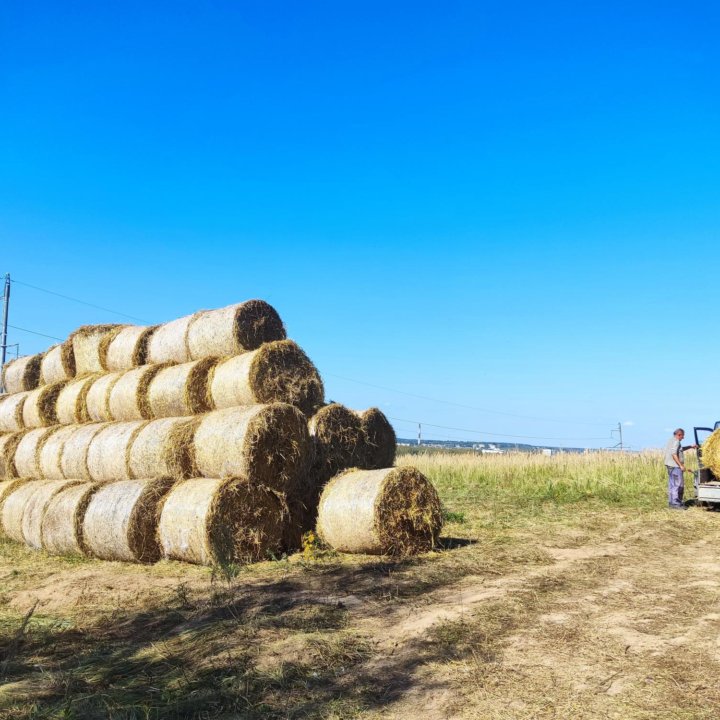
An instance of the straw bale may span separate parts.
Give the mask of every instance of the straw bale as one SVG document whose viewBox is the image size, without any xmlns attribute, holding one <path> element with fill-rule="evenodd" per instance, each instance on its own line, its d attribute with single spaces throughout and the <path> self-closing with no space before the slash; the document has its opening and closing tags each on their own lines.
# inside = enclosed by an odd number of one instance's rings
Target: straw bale
<svg viewBox="0 0 720 720">
<path fill-rule="evenodd" d="M 100 431 L 107 427 L 109 423 L 94 423 L 74 427 L 72 432 L 64 441 L 60 463 L 63 478 L 89 480 L 91 476 L 88 466 L 88 450 L 93 439 Z"/>
<path fill-rule="evenodd" d="M 204 413 L 210 410 L 212 406 L 209 393 L 209 379 L 211 372 L 218 362 L 217 358 L 207 358 L 200 360 L 163 368 L 151 381 L 147 395 L 147 399 L 152 417 L 160 418 L 185 416 Z"/>
<path fill-rule="evenodd" d="M 0 435 L 0 479 L 5 478 L 13 478 L 17 477 L 17 472 L 15 464 L 15 454 L 17 446 L 25 433 L 23 431 L 15 433 L 8 433 Z"/>
<path fill-rule="evenodd" d="M 257 350 L 229 358 L 217 366 L 212 375 L 210 390 L 214 407 L 218 409 L 260 403 L 285 402 L 296 406 L 310 416 L 324 401 L 324 387 L 317 369 L 298 345 L 289 339 L 265 344 Z"/>
<path fill-rule="evenodd" d="M 87 466 L 91 480 L 98 482 L 125 480 L 131 478 L 129 460 L 132 443 L 140 431 L 145 426 L 146 421 L 134 421 L 110 423 L 96 434 L 91 441 L 87 453 Z"/>
<path fill-rule="evenodd" d="M 54 495 L 49 502 L 43 518 L 41 532 L 42 548 L 52 554 L 58 555 L 87 553 L 82 531 L 84 515 L 88 505 L 94 493 L 103 486 L 95 483 L 74 483 Z"/>
<path fill-rule="evenodd" d="M 285 339 L 286 333 L 282 321 L 274 308 L 262 300 L 250 300 L 245 302 L 210 311 L 202 311 L 196 314 L 188 329 L 187 342 L 190 359 L 200 359 L 204 357 L 234 355 L 260 347 L 263 343 Z"/>
<path fill-rule="evenodd" d="M 89 553 L 101 559 L 143 562 L 155 562 L 161 555 L 156 535 L 161 502 L 175 481 L 167 478 L 149 480 L 124 480 L 103 485 L 91 498 L 86 510 L 83 523 L 83 537 Z"/>
<path fill-rule="evenodd" d="M 6 494 L 0 506 L 0 524 L 4 533 L 7 537 L 20 543 L 24 543 L 23 528 L 23 515 L 29 501 L 37 489 L 51 481 L 29 480 L 23 480 L 14 485 Z"/>
<path fill-rule="evenodd" d="M 714 431 L 711 435 L 706 438 L 701 447 L 701 457 L 704 466 L 710 469 L 713 474 L 716 478 L 720 478 L 720 429 Z"/>
<path fill-rule="evenodd" d="M 23 423 L 26 428 L 32 428 L 45 427 L 56 424 L 58 420 L 56 407 L 59 394 L 66 385 L 66 380 L 42 386 L 30 392 L 23 403 Z"/>
<path fill-rule="evenodd" d="M 315 446 L 316 463 L 320 472 L 324 475 L 325 482 L 340 471 L 353 467 L 360 467 L 366 454 L 365 437 L 362 431 L 362 423 L 358 414 L 338 403 L 332 403 L 322 408 L 310 419 L 309 430 Z"/>
<path fill-rule="evenodd" d="M 40 452 L 42 445 L 52 434 L 58 430 L 60 426 L 56 426 L 49 428 L 38 428 L 30 430 L 24 433 L 17 446 L 14 456 L 14 461 L 17 474 L 19 477 L 40 478 L 41 476 L 39 464 Z"/>
<path fill-rule="evenodd" d="M 328 545 L 341 552 L 376 554 L 407 555 L 427 551 L 434 546 L 442 526 L 441 504 L 435 488 L 417 469 L 410 467 L 370 470 L 352 470 L 337 476 L 327 484 L 320 499 L 317 526 L 319 535 Z"/>
<path fill-rule="evenodd" d="M 302 545 L 302 538 L 304 534 L 315 528 L 317 517 L 317 511 L 320 495 L 324 485 L 330 479 L 320 466 L 314 466 L 302 479 L 297 493 L 288 497 L 288 515 L 283 535 L 283 550 L 291 552 L 299 549 Z"/>
<path fill-rule="evenodd" d="M 0 538 L 5 535 L 3 528 L 2 517 L 2 510 L 4 501 L 7 496 L 21 485 L 26 483 L 29 480 L 16 478 L 14 479 L 0 480 Z"/>
<path fill-rule="evenodd" d="M 40 383 L 47 384 L 69 380 L 75 376 L 75 360 L 72 342 L 69 340 L 53 346 L 46 351 L 41 361 L 41 376 Z"/>
<path fill-rule="evenodd" d="M 222 480 L 218 479 L 196 478 L 180 482 L 170 491 L 162 507 L 158 529 L 158 533 L 162 554 L 166 558 L 207 565 L 234 562 L 253 562 L 271 557 L 281 550 L 282 534 L 286 510 L 281 499 L 274 493 L 264 488 L 257 487 L 242 478 Z"/>
<path fill-rule="evenodd" d="M 105 369 L 109 371 L 119 371 L 131 369 L 146 364 L 148 345 L 150 338 L 158 326 L 126 326 L 114 335 L 106 335 L 101 342 Z"/>
<path fill-rule="evenodd" d="M 41 442 L 38 449 L 38 476 L 44 479 L 53 480 L 60 480 L 65 479 L 61 464 L 64 447 L 67 440 L 73 436 L 77 429 L 75 426 L 61 426 L 54 432 L 44 437 Z"/>
<path fill-rule="evenodd" d="M 120 376 L 111 386 L 108 396 L 108 410 L 112 420 L 123 421 L 146 419 L 150 419 L 152 416 L 148 393 L 151 384 L 156 375 L 164 369 L 165 365 L 146 365 L 125 371 Z"/>
<path fill-rule="evenodd" d="M 31 391 L 25 391 L 9 395 L 0 396 L 0 431 L 5 432 L 16 432 L 24 428 L 23 415 L 23 407 L 26 399 L 29 395 Z"/>
<path fill-rule="evenodd" d="M 40 380 L 40 371 L 42 359 L 42 354 L 33 355 L 20 357 L 9 362 L 4 365 L 1 372 L 2 384 L 6 393 L 11 394 L 32 390 L 38 387 Z"/>
<path fill-rule="evenodd" d="M 104 422 L 113 420 L 110 410 L 110 394 L 114 384 L 122 377 L 122 372 L 113 372 L 111 373 L 98 375 L 88 389 L 85 397 L 86 411 L 89 420 L 96 422 Z"/>
<path fill-rule="evenodd" d="M 55 495 L 66 488 L 76 485 L 78 481 L 70 480 L 57 480 L 55 481 L 43 481 L 34 483 L 37 487 L 27 500 L 22 517 L 22 533 L 24 541 L 27 545 L 35 549 L 42 549 L 42 525 L 44 516 L 50 502 Z"/>
<path fill-rule="evenodd" d="M 150 338 L 147 347 L 147 362 L 153 364 L 170 362 L 175 363 L 183 363 L 191 360 L 187 345 L 187 335 L 189 326 L 195 315 L 189 315 L 158 326 Z"/>
<path fill-rule="evenodd" d="M 93 384 L 103 374 L 94 374 L 70 381 L 61 389 L 56 402 L 56 412 L 58 424 L 65 425 L 84 423 L 90 421 L 87 406 L 87 395 Z"/>
<path fill-rule="evenodd" d="M 193 443 L 197 468 L 201 476 L 218 478 L 233 477 L 246 477 L 249 482 L 283 492 L 294 492 L 301 478 L 307 471 L 311 458 L 311 447 L 306 422 L 303 415 L 294 406 L 279 404 L 259 405 L 219 410 L 202 416 L 195 432 Z"/>
<path fill-rule="evenodd" d="M 165 418 L 147 422 L 137 434 L 130 447 L 129 458 L 130 476 L 134 479 L 168 476 L 180 479 L 187 478 L 197 474 L 195 464 L 193 449 L 193 436 L 199 420 L 192 418 Z"/>
<path fill-rule="evenodd" d="M 82 376 L 88 374 L 101 372 L 105 371 L 104 356 L 109 340 L 102 341 L 110 334 L 115 335 L 125 326 L 116 324 L 103 324 L 101 325 L 89 325 L 80 327 L 71 334 L 69 340 L 72 344 L 76 366 L 76 376 Z"/>
<path fill-rule="evenodd" d="M 364 445 L 362 463 L 358 466 L 367 469 L 378 469 L 390 467 L 394 464 L 397 446 L 396 434 L 391 424 L 383 412 L 374 407 L 360 413 L 361 427 L 364 438 Z"/>
</svg>

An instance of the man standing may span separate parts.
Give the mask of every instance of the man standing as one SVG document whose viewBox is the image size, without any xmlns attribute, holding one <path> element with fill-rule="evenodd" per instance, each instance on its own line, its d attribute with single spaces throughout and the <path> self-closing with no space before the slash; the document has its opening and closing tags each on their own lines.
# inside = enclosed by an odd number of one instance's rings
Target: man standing
<svg viewBox="0 0 720 720">
<path fill-rule="evenodd" d="M 668 491 L 669 507 L 673 509 L 686 509 L 683 504 L 684 486 L 683 473 L 688 472 L 685 465 L 684 451 L 690 449 L 695 449 L 698 445 L 689 445 L 683 447 L 681 443 L 684 438 L 685 434 L 683 429 L 678 428 L 667 442 L 665 447 L 664 460 L 668 473 Z"/>
</svg>

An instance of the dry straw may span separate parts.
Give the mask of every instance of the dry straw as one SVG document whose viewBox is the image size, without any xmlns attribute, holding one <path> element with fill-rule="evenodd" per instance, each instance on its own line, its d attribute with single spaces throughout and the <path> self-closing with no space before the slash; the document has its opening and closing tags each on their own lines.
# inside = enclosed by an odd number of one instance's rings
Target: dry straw
<svg viewBox="0 0 720 720">
<path fill-rule="evenodd" d="M 391 424 L 385 415 L 377 408 L 371 408 L 360 414 L 361 426 L 364 438 L 364 456 L 360 467 L 368 469 L 378 469 L 390 467 L 394 464 L 397 446 L 396 434 Z"/>
<path fill-rule="evenodd" d="M 92 438 L 87 453 L 87 466 L 91 481 L 99 482 L 105 482 L 130 479 L 130 449 L 134 440 L 147 422 L 143 420 L 123 422 L 109 423 Z"/>
<path fill-rule="evenodd" d="M 147 419 L 152 417 L 148 393 L 150 386 L 157 374 L 163 371 L 164 365 L 146 365 L 123 372 L 120 377 L 109 387 L 107 407 L 110 418 L 117 421 L 125 421 Z"/>
<path fill-rule="evenodd" d="M 360 419 L 356 413 L 339 403 L 332 403 L 319 410 L 309 421 L 309 432 L 314 441 L 316 465 L 321 472 L 325 474 L 325 481 L 343 469 L 360 466 L 365 453 L 364 440 Z"/>
<path fill-rule="evenodd" d="M 44 481 L 31 480 L 18 482 L 11 490 L 7 492 L 0 508 L 0 523 L 6 536 L 20 543 L 24 543 L 23 528 L 23 516 L 28 503 L 36 490 L 50 481 Z"/>
<path fill-rule="evenodd" d="M 161 502 L 175 481 L 165 478 L 150 480 L 125 480 L 104 485 L 92 496 L 86 510 L 83 523 L 83 538 L 90 554 L 101 559 L 143 562 L 154 562 L 160 558 L 160 550 L 156 535 Z"/>
<path fill-rule="evenodd" d="M 102 486 L 94 483 L 78 483 L 70 486 L 53 495 L 48 505 L 43 518 L 41 532 L 42 548 L 51 554 L 60 555 L 83 554 L 87 552 L 83 538 L 82 526 L 86 509 L 93 495 Z"/>
<path fill-rule="evenodd" d="M 200 476 L 217 478 L 236 477 L 246 477 L 250 483 L 283 492 L 294 492 L 302 476 L 306 473 L 310 463 L 311 449 L 306 420 L 297 408 L 286 404 L 273 404 L 221 410 L 206 414 L 201 418 L 194 435 L 193 443 L 197 468 Z"/>
<path fill-rule="evenodd" d="M 25 432 L 18 432 L 0 435 L 0 479 L 5 478 L 13 478 L 17 477 L 17 470 L 15 464 L 15 453 L 18 445 Z"/>
<path fill-rule="evenodd" d="M 149 340 L 158 326 L 126 326 L 114 334 L 107 334 L 101 341 L 101 355 L 104 359 L 104 368 L 109 371 L 118 371 L 127 370 L 144 365 L 148 362 L 147 358 Z"/>
<path fill-rule="evenodd" d="M 88 374 L 101 372 L 105 371 L 105 353 L 109 342 L 106 338 L 116 335 L 125 326 L 116 324 L 106 324 L 102 325 L 89 325 L 80 327 L 71 334 L 69 340 L 72 344 L 76 366 L 76 376 L 82 376 Z"/>
<path fill-rule="evenodd" d="M 56 402 L 57 423 L 64 425 L 77 424 L 90 421 L 87 408 L 87 394 L 94 383 L 102 374 L 94 374 L 70 381 L 61 389 Z"/>
<path fill-rule="evenodd" d="M 290 339 L 267 343 L 255 351 L 229 358 L 217 366 L 212 375 L 210 390 L 214 406 L 218 409 L 260 403 L 285 402 L 296 406 L 310 416 L 324 401 L 324 387 L 317 369 L 299 346 Z"/>
<path fill-rule="evenodd" d="M 64 447 L 67 440 L 73 436 L 77 429 L 75 426 L 62 426 L 54 432 L 44 437 L 41 442 L 38 449 L 38 473 L 40 478 L 51 480 L 60 480 L 65 479 L 61 464 Z"/>
<path fill-rule="evenodd" d="M 177 417 L 204 413 L 210 410 L 212 406 L 209 394 L 209 376 L 218 361 L 215 357 L 162 368 L 153 378 L 146 393 L 150 416 L 157 418 Z"/>
<path fill-rule="evenodd" d="M 11 394 L 32 390 L 38 387 L 40 380 L 42 354 L 35 354 L 37 355 L 26 356 L 18 358 L 7 363 L 2 368 L 2 383 L 6 393 Z"/>
<path fill-rule="evenodd" d="M 327 484 L 320 498 L 317 529 L 320 536 L 326 543 L 338 551 L 354 553 L 406 555 L 427 551 L 434 546 L 442 526 L 441 504 L 435 488 L 422 473 L 411 467 L 349 471 L 336 477 Z"/>
<path fill-rule="evenodd" d="M 261 300 L 250 300 L 245 302 L 214 310 L 197 312 L 193 319 L 187 332 L 187 345 L 190 359 L 200 359 L 204 357 L 234 355 L 260 347 L 263 343 L 285 339 L 286 333 L 282 321 L 273 307 Z"/>
<path fill-rule="evenodd" d="M 42 445 L 51 435 L 59 429 L 59 426 L 48 428 L 38 428 L 27 431 L 22 437 L 17 445 L 14 456 L 14 461 L 17 474 L 20 477 L 25 477 L 39 479 L 41 476 L 39 464 L 40 452 Z"/>
<path fill-rule="evenodd" d="M 112 420 L 112 416 L 110 410 L 110 394 L 114 385 L 120 378 L 123 373 L 117 372 L 101 374 L 94 380 L 87 391 L 85 398 L 87 416 L 91 422 L 106 422 Z"/>
<path fill-rule="evenodd" d="M 215 479 L 197 478 L 180 482 L 170 491 L 163 505 L 158 528 L 158 535 L 163 557 L 199 564 L 219 564 L 231 562 L 252 562 L 274 556 L 281 548 L 286 512 L 280 499 L 273 492 L 254 486 L 243 479 Z"/>
<path fill-rule="evenodd" d="M 58 480 L 54 481 L 33 483 L 38 486 L 33 493 L 29 496 L 23 512 L 21 525 L 24 542 L 29 546 L 35 549 L 42 549 L 42 528 L 43 518 L 50 502 L 55 495 L 64 489 L 77 484 L 75 480 Z"/>
<path fill-rule="evenodd" d="M 53 346 L 45 352 L 41 362 L 41 376 L 40 383 L 47 384 L 69 380 L 75 376 L 76 371 L 74 354 L 72 342 L 68 340 L 64 342 Z"/>
<path fill-rule="evenodd" d="M 710 469 L 715 477 L 720 478 L 720 428 L 711 434 L 704 442 L 701 447 L 701 454 L 703 465 Z"/>
<path fill-rule="evenodd" d="M 158 326 L 150 338 L 147 347 L 147 362 L 155 364 L 162 363 L 182 363 L 190 361 L 187 345 L 187 332 L 195 315 L 189 315 Z"/>
<path fill-rule="evenodd" d="M 134 479 L 167 476 L 182 479 L 197 475 L 193 450 L 193 436 L 199 420 L 192 418 L 166 418 L 147 422 L 134 437 L 129 450 L 129 464 L 130 476 Z"/>
<path fill-rule="evenodd" d="M 108 426 L 107 423 L 95 423 L 75 427 L 70 435 L 66 438 L 62 448 L 60 462 L 63 477 L 69 479 L 91 480 L 87 460 L 89 447 L 94 437 L 103 429 Z"/>
<path fill-rule="evenodd" d="M 0 480 L 0 537 L 4 537 L 5 533 L 3 526 L 2 517 L 3 506 L 5 500 L 11 493 L 22 485 L 28 482 L 27 479 L 9 479 L 7 480 Z"/>
<path fill-rule="evenodd" d="M 16 432 L 24 428 L 23 415 L 23 408 L 26 398 L 30 395 L 30 390 L 10 395 L 0 396 L 0 432 Z"/>
<path fill-rule="evenodd" d="M 26 428 L 34 428 L 45 427 L 57 424 L 58 420 L 57 413 L 57 400 L 67 381 L 61 381 L 39 387 L 28 394 L 23 404 L 23 423 Z"/>
</svg>

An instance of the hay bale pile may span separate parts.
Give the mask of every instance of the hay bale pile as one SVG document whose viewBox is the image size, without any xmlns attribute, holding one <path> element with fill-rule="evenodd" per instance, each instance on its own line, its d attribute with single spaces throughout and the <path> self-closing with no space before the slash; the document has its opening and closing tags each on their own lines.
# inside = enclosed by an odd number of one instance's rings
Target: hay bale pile
<svg viewBox="0 0 720 720">
<path fill-rule="evenodd" d="M 319 529 L 327 544 L 347 552 L 415 553 L 431 547 L 439 530 L 439 508 L 432 486 L 414 470 L 393 470 L 396 440 L 392 426 L 377 408 L 358 413 L 336 403 L 325 405 L 321 375 L 299 346 L 288 339 L 278 313 L 264 301 L 253 300 L 217 310 L 203 311 L 157 326 L 101 325 L 81 327 L 46 353 L 9 362 L 1 374 L 8 393 L 0 396 L 0 533 L 53 554 L 80 553 L 108 560 L 154 562 L 162 557 L 201 564 L 257 561 L 299 548 L 303 534 L 314 527 L 323 488 Z"/>
</svg>

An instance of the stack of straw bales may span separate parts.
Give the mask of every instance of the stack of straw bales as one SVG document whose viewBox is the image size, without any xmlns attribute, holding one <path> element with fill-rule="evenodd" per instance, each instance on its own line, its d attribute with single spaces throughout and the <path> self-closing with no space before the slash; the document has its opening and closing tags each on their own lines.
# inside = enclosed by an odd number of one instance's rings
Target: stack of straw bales
<svg viewBox="0 0 720 720">
<path fill-rule="evenodd" d="M 288 338 L 277 312 L 264 301 L 253 300 L 217 310 L 203 311 L 158 326 L 102 325 L 81 327 L 46 353 L 9 362 L 1 371 L 6 393 L 0 396 L 0 534 L 53 554 L 80 553 L 108 560 L 153 562 L 163 557 L 202 564 L 256 561 L 299 547 L 303 533 L 315 526 L 329 545 L 348 552 L 409 553 L 431 548 L 440 528 L 439 503 L 431 485 L 418 472 L 393 470 L 396 437 L 386 418 L 377 408 L 358 413 L 336 403 L 325 405 L 322 379 L 307 355 Z"/>
</svg>

